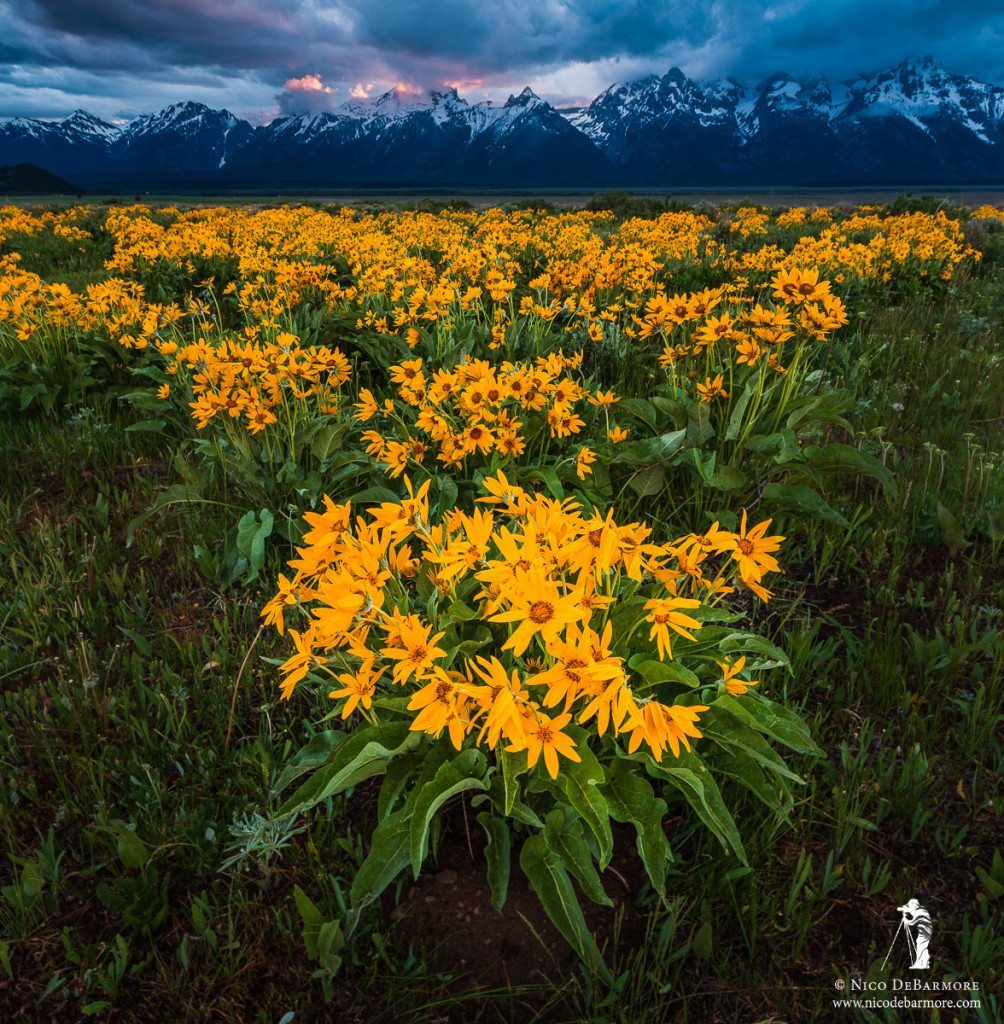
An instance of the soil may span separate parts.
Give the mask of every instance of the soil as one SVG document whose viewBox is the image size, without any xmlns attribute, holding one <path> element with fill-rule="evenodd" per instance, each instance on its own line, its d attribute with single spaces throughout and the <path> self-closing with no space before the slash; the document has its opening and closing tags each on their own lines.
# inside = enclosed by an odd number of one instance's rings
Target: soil
<svg viewBox="0 0 1004 1024">
<path fill-rule="evenodd" d="M 507 898 L 501 913 L 492 906 L 484 858 L 485 835 L 470 815 L 470 837 L 460 809 L 448 815 L 434 868 L 426 867 L 421 876 L 406 888 L 400 904 L 389 912 L 399 940 L 410 941 L 440 970 L 456 975 L 458 982 L 472 990 L 511 990 L 528 986 L 553 986 L 579 969 L 577 956 L 551 923 L 518 863 L 518 848 L 514 848 Z M 611 864 L 600 877 L 616 908 L 598 906 L 579 893 L 580 905 L 601 950 L 615 942 L 622 950 L 636 947 L 644 941 L 648 914 L 637 905 L 645 886 L 644 870 L 635 851 L 633 830 L 615 830 L 615 851 Z"/>
</svg>

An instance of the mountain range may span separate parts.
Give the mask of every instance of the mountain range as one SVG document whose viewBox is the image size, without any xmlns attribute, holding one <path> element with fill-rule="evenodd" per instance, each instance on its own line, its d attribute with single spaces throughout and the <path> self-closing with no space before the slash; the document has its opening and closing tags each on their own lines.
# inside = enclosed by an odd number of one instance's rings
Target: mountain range
<svg viewBox="0 0 1004 1024">
<path fill-rule="evenodd" d="M 842 83 L 778 73 L 751 87 L 731 79 L 697 81 L 676 70 L 610 86 L 585 107 L 556 108 L 527 89 L 503 103 L 470 103 L 451 88 L 419 94 L 401 88 L 364 101 L 349 101 L 330 112 L 283 116 L 262 127 L 195 102 L 180 102 L 119 127 L 79 109 L 61 122 L 17 117 L 0 123 L 0 164 L 34 163 L 89 188 L 202 188 L 460 186 L 531 187 L 910 184 L 1004 183 L 1004 88 L 949 72 L 928 57 Z"/>
</svg>

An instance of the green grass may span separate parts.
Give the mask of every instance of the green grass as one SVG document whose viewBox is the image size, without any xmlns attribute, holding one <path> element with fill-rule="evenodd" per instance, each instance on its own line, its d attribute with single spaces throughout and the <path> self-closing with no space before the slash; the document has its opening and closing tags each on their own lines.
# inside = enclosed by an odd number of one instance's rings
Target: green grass
<svg viewBox="0 0 1004 1024">
<path fill-rule="evenodd" d="M 852 526 L 783 524 L 801 558 L 792 563 L 760 625 L 793 657 L 794 678 L 765 681 L 769 695 L 803 710 L 827 758 L 792 762 L 805 778 L 789 825 L 774 821 L 740 789 L 725 790 L 747 844 L 751 870 L 736 867 L 704 831 L 679 818 L 669 826 L 674 854 L 668 911 L 636 884 L 617 915 L 595 921 L 618 984 L 607 992 L 551 954 L 526 925 L 522 958 L 536 960 L 551 982 L 479 991 L 450 951 L 452 908 L 444 897 L 442 930 L 434 936 L 395 921 L 394 902 L 409 899 L 407 883 L 359 922 L 333 979 L 307 957 L 294 892 L 298 885 L 330 920 L 338 917 L 372 821 L 368 799 L 338 800 L 280 835 L 267 828 L 277 773 L 306 740 L 315 710 L 305 693 L 282 704 L 272 663 L 285 646 L 258 628 L 259 592 L 209 583 L 192 552 L 220 540 L 219 506 L 179 505 L 150 520 L 127 546 L 126 527 L 174 477 L 168 440 L 127 430 L 130 414 L 112 406 L 0 421 L 0 768 L 7 783 L 0 791 L 0 1019 L 47 1022 L 94 1017 L 120 1021 L 367 1021 L 511 1020 L 616 1022 L 850 1019 L 831 1007 L 835 979 L 880 963 L 892 938 L 898 903 L 919 894 L 934 916 L 937 975 L 980 981 L 986 1022 L 996 1019 L 1004 951 L 991 878 L 995 851 L 1004 849 L 1000 798 L 1004 676 L 1000 454 L 1004 272 L 992 247 L 981 271 L 931 295 L 868 304 L 834 347 L 831 369 L 861 401 L 854 427 L 895 472 L 901 497 L 888 506 L 870 483 L 846 488 L 839 506 Z M 273 551 L 261 579 L 275 578 L 281 553 Z M 443 844 L 465 845 L 460 818 Z M 620 853 L 630 860 L 632 841 L 619 835 Z"/>
</svg>

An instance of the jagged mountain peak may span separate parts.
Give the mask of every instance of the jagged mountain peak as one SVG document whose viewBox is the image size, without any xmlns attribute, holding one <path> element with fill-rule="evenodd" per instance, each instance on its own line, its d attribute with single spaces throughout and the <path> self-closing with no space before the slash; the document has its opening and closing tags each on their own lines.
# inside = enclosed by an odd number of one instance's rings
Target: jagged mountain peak
<svg viewBox="0 0 1004 1024">
<path fill-rule="evenodd" d="M 848 83 L 850 99 L 838 116 L 848 120 L 900 117 L 908 121 L 920 131 L 932 137 L 934 122 L 951 122 L 987 144 L 1000 135 L 1004 124 L 1004 88 L 971 77 L 954 74 L 929 57 L 905 60 L 893 67 L 869 76 L 862 76 Z"/>
<path fill-rule="evenodd" d="M 452 98 L 459 99 L 456 90 L 448 87 L 440 90 L 424 90 L 402 85 L 398 85 L 376 96 L 359 99 L 351 99 L 340 105 L 334 112 L 341 115 L 365 120 L 375 118 L 396 119 L 410 115 L 416 111 L 428 109 Z"/>
<path fill-rule="evenodd" d="M 218 130 L 228 130 L 239 124 L 246 125 L 250 130 L 250 125 L 225 108 L 216 110 L 200 102 L 188 100 L 171 104 L 156 112 L 138 117 L 127 125 L 122 133 L 123 137 L 133 139 L 139 136 L 169 131 L 188 133 Z"/>
<path fill-rule="evenodd" d="M 758 84 L 756 91 L 758 95 L 756 106 L 758 114 L 785 112 L 813 113 L 827 117 L 831 115 L 832 92 L 829 82 L 820 76 L 806 76 L 796 78 L 785 72 L 778 72 L 769 76 Z"/>
<path fill-rule="evenodd" d="M 609 86 L 586 106 L 558 110 L 528 87 L 499 103 L 467 101 L 452 85 L 424 91 L 404 84 L 372 97 L 353 99 L 328 112 L 286 115 L 256 129 L 233 114 L 195 101 L 180 101 L 120 127 L 80 109 L 61 120 L 16 118 L 0 123 L 0 143 L 8 159 L 36 164 L 82 182 L 81 173 L 110 181 L 227 180 L 228 173 L 247 183 L 268 172 L 270 184 L 288 181 L 457 184 L 462 179 L 514 184 L 535 181 L 633 184 L 893 181 L 1004 181 L 1004 88 L 951 72 L 927 56 L 834 85 L 819 75 L 772 74 L 753 87 L 730 78 L 695 80 L 678 67 Z"/>
<path fill-rule="evenodd" d="M 120 134 L 121 128 L 83 109 L 78 108 L 59 123 L 65 129 L 108 139 L 113 138 Z"/>
<path fill-rule="evenodd" d="M 551 106 L 542 99 L 527 85 L 518 95 L 510 95 L 506 101 L 505 106 L 510 108 L 515 107 L 527 108 L 534 107 L 549 107 Z"/>
</svg>

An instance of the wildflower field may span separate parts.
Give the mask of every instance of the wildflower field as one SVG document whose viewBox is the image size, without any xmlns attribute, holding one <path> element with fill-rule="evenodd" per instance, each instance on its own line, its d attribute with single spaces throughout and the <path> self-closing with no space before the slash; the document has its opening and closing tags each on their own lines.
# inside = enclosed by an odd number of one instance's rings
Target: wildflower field
<svg viewBox="0 0 1004 1024">
<path fill-rule="evenodd" d="M 919 894 L 935 919 L 938 976 L 979 982 L 984 1004 L 970 1019 L 997 1020 L 1002 966 L 1002 497 L 1004 209 L 950 207 L 906 197 L 885 208 L 678 207 L 614 196 L 583 209 L 252 205 L 0 207 L 0 764 L 0 1021 L 271 1022 L 880 1020 L 872 1011 L 833 1010 L 834 983 L 854 973 L 881 979 L 898 905 Z"/>
</svg>

